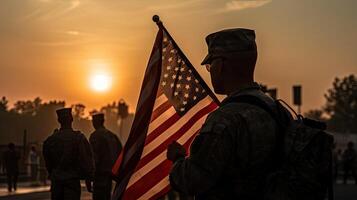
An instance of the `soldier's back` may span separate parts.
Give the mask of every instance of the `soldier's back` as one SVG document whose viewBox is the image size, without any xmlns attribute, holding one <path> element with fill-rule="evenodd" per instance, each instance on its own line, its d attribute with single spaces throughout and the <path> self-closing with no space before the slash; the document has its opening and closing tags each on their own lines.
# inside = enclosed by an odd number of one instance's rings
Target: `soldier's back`
<svg viewBox="0 0 357 200">
<path fill-rule="evenodd" d="M 226 103 L 222 102 L 222 106 L 209 116 L 212 126 L 216 129 L 222 125 L 226 130 L 235 144 L 235 149 L 229 150 L 235 154 L 233 161 L 224 171 L 223 179 L 216 191 L 212 190 L 210 195 L 227 198 L 242 199 L 258 199 L 263 198 L 264 187 L 266 178 L 273 166 L 273 153 L 275 146 L 277 126 L 273 118 L 263 109 L 247 103 Z M 274 101 L 258 89 L 252 89 L 237 93 L 240 95 L 253 95 L 258 97 L 270 105 Z M 209 199 L 207 195 L 201 199 Z"/>
<path fill-rule="evenodd" d="M 96 167 L 96 174 L 110 174 L 111 172 L 112 165 L 113 165 L 121 149 L 121 144 L 116 135 L 107 129 L 105 128 L 101 128 L 96 130 L 91 134 L 89 141 L 90 140 L 92 146 L 95 159 Z"/>
<path fill-rule="evenodd" d="M 79 171 L 78 162 L 78 148 L 79 138 L 82 134 L 78 131 L 75 131 L 71 129 L 61 129 L 56 131 L 50 136 L 45 140 L 43 149 L 45 161 L 49 171 L 51 180 L 79 179 L 78 169 Z"/>
</svg>

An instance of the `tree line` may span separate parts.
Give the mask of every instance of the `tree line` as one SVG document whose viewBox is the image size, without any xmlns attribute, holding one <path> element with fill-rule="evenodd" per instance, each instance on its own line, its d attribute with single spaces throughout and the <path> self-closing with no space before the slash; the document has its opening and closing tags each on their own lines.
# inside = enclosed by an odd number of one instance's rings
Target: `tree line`
<svg viewBox="0 0 357 200">
<path fill-rule="evenodd" d="M 24 130 L 26 130 L 28 135 L 28 142 L 36 143 L 40 143 L 58 127 L 57 118 L 55 111 L 66 106 L 65 101 L 58 101 L 56 100 L 44 102 L 41 98 L 38 97 L 32 100 L 22 100 L 18 101 L 10 108 L 8 99 L 5 97 L 0 98 L 0 138 L 1 144 L 5 144 L 9 142 L 14 142 L 18 144 L 22 144 Z M 318 120 L 327 122 L 329 131 L 348 133 L 357 133 L 357 77 L 353 74 L 340 78 L 336 77 L 333 82 L 331 87 L 325 94 L 325 103 L 321 108 L 308 111 L 305 116 Z M 92 110 L 88 113 L 92 113 L 100 111 L 105 114 L 107 128 L 118 134 L 119 137 L 124 143 L 128 135 L 133 118 L 133 114 L 130 114 L 126 120 L 124 120 L 123 133 L 119 133 L 118 119 L 118 111 L 119 101 L 105 105 L 98 110 Z M 86 106 L 79 102 L 78 104 L 71 105 L 74 119 L 73 127 L 81 131 L 88 136 L 93 130 L 89 116 L 85 116 Z"/>
<path fill-rule="evenodd" d="M 9 142 L 14 142 L 17 144 L 22 144 L 24 131 L 26 130 L 27 134 L 27 142 L 32 143 L 40 143 L 54 131 L 54 129 L 59 127 L 55 110 L 66 106 L 66 102 L 55 100 L 45 102 L 39 97 L 32 100 L 20 100 L 14 103 L 10 109 L 8 98 L 4 97 L 0 98 L 0 138 L 1 144 L 6 144 Z M 104 112 L 106 121 L 105 124 L 107 128 L 118 134 L 119 138 L 125 140 L 129 131 L 130 126 L 133 119 L 133 114 L 129 114 L 127 118 L 123 122 L 123 133 L 119 133 L 118 116 L 118 106 L 119 102 L 113 102 L 101 107 L 99 110 L 92 110 L 88 112 L 91 114 L 97 112 Z M 90 117 L 86 115 L 86 106 L 81 103 L 71 105 L 73 114 L 73 125 L 74 129 L 82 131 L 87 137 L 94 130 L 92 126 Z"/>
<path fill-rule="evenodd" d="M 357 77 L 353 74 L 346 76 L 341 78 L 337 77 L 333 80 L 332 86 L 324 95 L 325 99 L 325 103 L 321 108 L 308 111 L 308 112 L 304 114 L 308 117 L 318 120 L 327 122 L 328 130 L 337 132 L 346 133 L 353 133 L 357 134 Z"/>
</svg>

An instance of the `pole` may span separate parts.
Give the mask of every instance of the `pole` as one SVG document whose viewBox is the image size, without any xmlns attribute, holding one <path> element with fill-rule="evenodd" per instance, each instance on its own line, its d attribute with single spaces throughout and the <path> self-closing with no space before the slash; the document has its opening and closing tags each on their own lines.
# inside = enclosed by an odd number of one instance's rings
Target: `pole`
<svg viewBox="0 0 357 200">
<path fill-rule="evenodd" d="M 24 129 L 23 136 L 23 156 L 24 158 L 26 153 L 27 139 L 27 129 Z"/>
</svg>

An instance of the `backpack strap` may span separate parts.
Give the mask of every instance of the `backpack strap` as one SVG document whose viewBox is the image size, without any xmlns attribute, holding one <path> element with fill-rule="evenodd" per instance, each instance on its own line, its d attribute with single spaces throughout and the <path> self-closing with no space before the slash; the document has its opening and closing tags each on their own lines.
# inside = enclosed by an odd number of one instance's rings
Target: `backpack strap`
<svg viewBox="0 0 357 200">
<path fill-rule="evenodd" d="M 244 94 L 246 95 L 238 95 L 234 97 L 232 97 L 224 101 L 221 106 L 230 103 L 244 103 L 252 105 L 260 108 L 267 112 L 274 120 L 277 124 L 277 128 L 275 142 L 276 145 L 273 154 L 273 167 L 278 169 L 281 165 L 283 160 L 283 147 L 284 143 L 285 131 L 286 124 L 285 124 L 280 111 L 280 108 L 284 108 L 283 107 L 278 101 L 274 101 L 274 104 L 276 107 L 271 106 L 259 97 L 252 95 Z"/>
</svg>

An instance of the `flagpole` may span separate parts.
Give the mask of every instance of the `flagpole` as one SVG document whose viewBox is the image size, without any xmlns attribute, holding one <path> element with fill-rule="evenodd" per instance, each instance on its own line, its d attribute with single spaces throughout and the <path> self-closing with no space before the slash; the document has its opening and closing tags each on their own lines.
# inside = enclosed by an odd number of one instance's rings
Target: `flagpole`
<svg viewBox="0 0 357 200">
<path fill-rule="evenodd" d="M 159 29 L 163 29 L 169 37 L 173 43 L 173 44 L 178 51 L 179 51 L 186 63 L 187 63 L 192 66 L 193 69 L 192 72 L 195 76 L 201 83 L 204 87 L 210 91 L 208 94 L 219 106 L 220 102 L 218 99 L 211 90 L 193 66 L 180 48 L 167 30 L 164 26 L 158 15 L 154 15 L 152 18 L 152 20 L 156 23 L 159 28 Z"/>
</svg>

